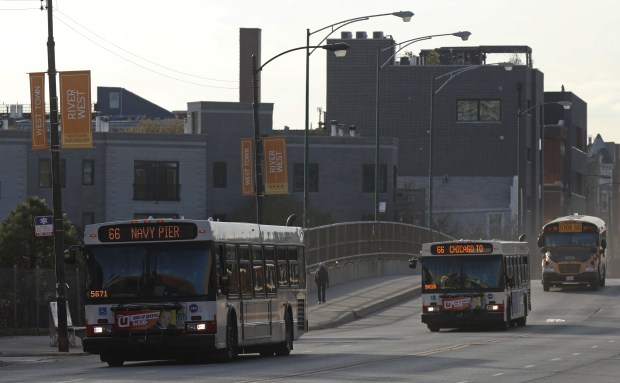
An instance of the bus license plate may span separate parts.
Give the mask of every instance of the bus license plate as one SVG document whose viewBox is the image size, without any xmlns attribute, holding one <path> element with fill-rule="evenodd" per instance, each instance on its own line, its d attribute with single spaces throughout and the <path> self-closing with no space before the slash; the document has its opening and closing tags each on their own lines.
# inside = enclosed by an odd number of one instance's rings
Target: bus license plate
<svg viewBox="0 0 620 383">
<path fill-rule="evenodd" d="M 574 276 L 567 276 L 566 279 L 566 281 L 574 281 Z"/>
</svg>

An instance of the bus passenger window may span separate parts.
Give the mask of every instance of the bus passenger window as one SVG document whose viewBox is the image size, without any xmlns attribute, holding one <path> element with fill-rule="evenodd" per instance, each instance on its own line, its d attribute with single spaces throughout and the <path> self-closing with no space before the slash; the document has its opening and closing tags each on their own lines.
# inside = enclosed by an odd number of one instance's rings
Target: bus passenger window
<svg viewBox="0 0 620 383">
<path fill-rule="evenodd" d="M 253 246 L 252 249 L 252 266 L 254 289 L 254 293 L 255 297 L 265 297 L 265 275 L 264 264 L 262 256 L 262 248 L 259 246 Z"/>
<path fill-rule="evenodd" d="M 287 248 L 289 267 L 289 274 L 290 282 L 291 286 L 299 286 L 299 268 L 297 256 L 297 248 Z"/>
<path fill-rule="evenodd" d="M 289 281 L 288 266 L 286 256 L 286 248 L 276 247 L 276 255 L 278 270 L 278 285 L 281 287 L 289 287 Z"/>
</svg>

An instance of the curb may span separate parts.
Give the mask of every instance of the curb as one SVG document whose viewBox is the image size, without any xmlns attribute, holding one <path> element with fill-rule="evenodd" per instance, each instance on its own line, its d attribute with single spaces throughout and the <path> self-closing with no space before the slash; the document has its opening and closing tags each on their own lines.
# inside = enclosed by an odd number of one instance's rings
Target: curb
<svg viewBox="0 0 620 383">
<path fill-rule="evenodd" d="M 388 297 L 387 298 L 361 307 L 357 309 L 345 312 L 332 321 L 324 321 L 313 325 L 309 327 L 309 331 L 328 329 L 342 325 L 364 317 L 374 312 L 393 306 L 401 301 L 412 298 L 420 294 L 421 290 L 420 285 Z"/>
</svg>

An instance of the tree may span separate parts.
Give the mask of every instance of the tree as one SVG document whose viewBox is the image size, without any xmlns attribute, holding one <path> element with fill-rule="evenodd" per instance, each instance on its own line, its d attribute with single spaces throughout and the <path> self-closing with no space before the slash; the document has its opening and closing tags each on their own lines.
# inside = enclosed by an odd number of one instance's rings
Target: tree
<svg viewBox="0 0 620 383">
<path fill-rule="evenodd" d="M 38 266 L 42 268 L 52 268 L 55 264 L 54 241 L 53 236 L 45 237 L 35 237 L 34 217 L 39 216 L 49 216 L 53 215 L 52 211 L 47 205 L 44 199 L 32 196 L 18 205 L 15 210 L 11 211 L 0 225 L 0 267 L 11 267 L 15 265 L 24 268 L 33 269 Z M 64 248 L 68 248 L 70 245 L 77 244 L 79 240 L 71 222 L 66 215 L 63 215 L 64 239 Z"/>
<path fill-rule="evenodd" d="M 127 128 L 122 130 L 123 132 L 132 133 L 148 133 L 171 134 L 184 134 L 184 123 L 182 120 L 174 119 L 156 120 L 150 119 L 146 119 L 140 121 L 138 125 L 134 128 Z"/>
</svg>

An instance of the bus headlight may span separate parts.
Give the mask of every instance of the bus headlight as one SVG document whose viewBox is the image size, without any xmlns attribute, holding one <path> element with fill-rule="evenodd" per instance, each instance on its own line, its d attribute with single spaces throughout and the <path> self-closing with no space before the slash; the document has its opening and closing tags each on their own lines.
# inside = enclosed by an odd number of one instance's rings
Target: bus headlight
<svg viewBox="0 0 620 383">
<path fill-rule="evenodd" d="M 199 333 L 203 332 L 210 333 L 216 333 L 217 329 L 217 321 L 201 321 L 199 322 L 186 322 L 186 331 L 190 333 Z"/>
<path fill-rule="evenodd" d="M 543 270 L 543 272 L 553 272 L 555 271 L 553 267 L 551 266 L 545 266 Z"/>
<path fill-rule="evenodd" d="M 503 304 L 487 304 L 486 306 L 486 310 L 489 311 L 496 312 L 503 311 Z"/>
<path fill-rule="evenodd" d="M 435 305 L 430 305 L 432 306 L 423 306 L 423 312 L 428 313 L 433 313 L 441 311 L 439 307 Z"/>
<path fill-rule="evenodd" d="M 585 272 L 594 272 L 595 270 L 594 266 L 590 265 L 587 265 L 585 268 Z"/>
<path fill-rule="evenodd" d="M 113 333 L 113 325 L 109 324 L 105 325 L 94 325 L 92 326 L 92 330 L 94 335 L 108 335 Z"/>
</svg>

